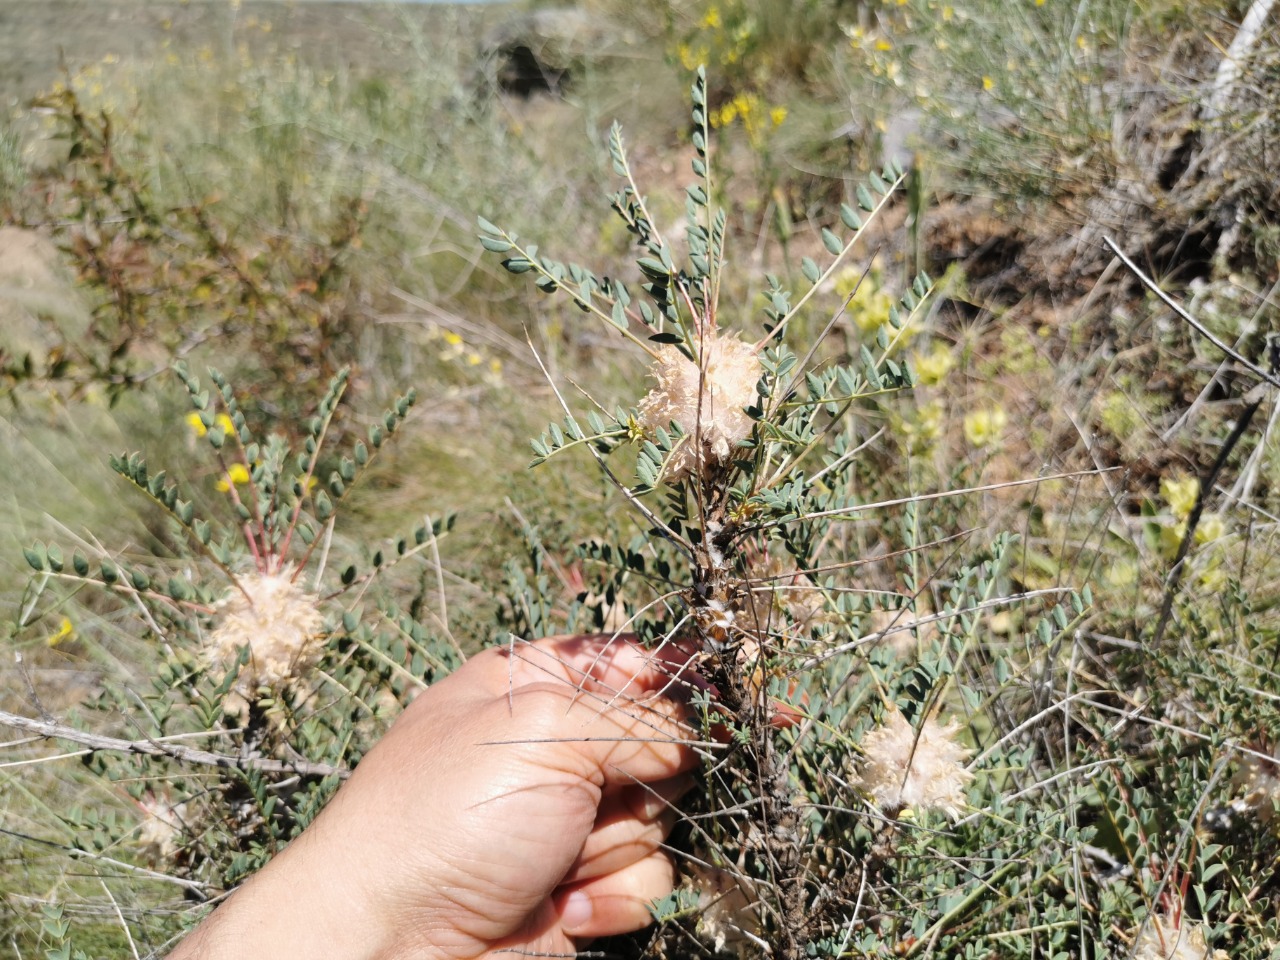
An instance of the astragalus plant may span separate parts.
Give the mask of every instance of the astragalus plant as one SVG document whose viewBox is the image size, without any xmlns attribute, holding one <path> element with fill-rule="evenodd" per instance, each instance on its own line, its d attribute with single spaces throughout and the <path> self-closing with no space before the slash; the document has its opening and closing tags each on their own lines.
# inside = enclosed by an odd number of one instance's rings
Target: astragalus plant
<svg viewBox="0 0 1280 960">
<path fill-rule="evenodd" d="M 885 306 L 885 322 L 863 322 L 857 279 L 869 275 L 868 228 L 892 203 L 906 176 L 896 165 L 866 177 L 827 221 L 814 224 L 812 250 L 795 265 L 796 290 L 766 274 L 761 314 L 725 303 L 746 285 L 735 264 L 728 215 L 712 201 L 724 191 L 713 175 L 705 73 L 699 70 L 692 88 L 692 176 L 679 238 L 658 231 L 615 124 L 608 146 L 622 188 L 610 199 L 639 251 L 632 280 L 551 258 L 541 247 L 482 218 L 482 241 L 507 267 L 632 342 L 637 384 L 648 365 L 648 391 L 635 387 L 633 405 L 608 409 L 588 383 L 554 384 L 565 414 L 532 442 L 535 466 L 584 451 L 597 461 L 632 514 L 580 545 L 578 559 L 589 574 L 577 624 L 637 633 L 653 647 L 671 646 L 687 655 L 686 683 L 701 714 L 688 733 L 705 757 L 701 792 L 687 804 L 673 846 L 682 862 L 683 886 L 653 908 L 660 925 L 642 944 L 646 955 L 832 956 L 1070 956 L 1107 943 L 1136 945 L 1140 927 L 1129 904 L 1098 910 L 1099 877 L 1116 863 L 1093 845 L 1079 808 L 1097 770 L 1082 769 L 1057 705 L 1064 641 L 1091 601 L 1065 586 L 1023 590 L 1014 577 L 1019 539 L 976 520 L 991 486 L 1008 498 L 1045 477 L 960 489 L 915 489 L 910 428 L 935 400 L 920 395 L 904 346 L 931 336 L 933 282 L 926 274 L 906 278 Z"/>
<path fill-rule="evenodd" d="M 416 399 L 412 391 L 364 423 L 341 402 L 350 378 L 341 370 L 301 425 L 295 447 L 282 434 L 258 435 L 248 426 L 235 390 L 217 371 L 209 370 L 210 387 L 179 366 L 191 412 L 182 425 L 203 455 L 203 465 L 158 469 L 139 451 L 110 456 L 122 503 L 154 518 L 158 547 L 117 546 L 82 538 L 74 547 L 35 542 L 25 553 L 33 570 L 18 628 L 34 633 L 74 596 L 85 609 L 149 645 L 152 657 L 132 676 L 108 676 L 63 718 L 0 712 L 0 723 L 31 735 L 7 745 L 16 766 L 47 760 L 41 738 L 68 742 L 85 767 L 63 771 L 94 802 L 46 804 L 47 822 L 24 826 L 22 839 L 57 853 L 40 859 L 42 873 L 28 873 L 28 893 L 41 889 L 45 916 L 28 920 L 54 957 L 93 956 L 84 924 L 100 926 L 109 903 L 130 941 L 163 953 L 178 933 L 302 831 L 416 691 L 464 660 L 440 612 L 440 541 L 453 525 L 453 516 L 416 518 L 404 535 L 354 544 L 342 532 L 346 502 L 405 422 Z M 340 420 L 347 440 L 331 441 Z"/>
</svg>

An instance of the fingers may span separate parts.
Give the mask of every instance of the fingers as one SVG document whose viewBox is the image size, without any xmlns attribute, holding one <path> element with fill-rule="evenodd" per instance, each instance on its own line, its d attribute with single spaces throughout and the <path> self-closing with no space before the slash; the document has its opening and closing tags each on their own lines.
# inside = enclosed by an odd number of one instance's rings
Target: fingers
<svg viewBox="0 0 1280 960">
<path fill-rule="evenodd" d="M 523 643 L 512 648 L 511 681 L 517 683 L 561 679 L 581 689 L 607 696 L 641 699 L 655 692 L 681 700 L 693 681 L 693 652 L 677 644 L 665 643 L 651 650 L 640 647 L 633 635 L 590 634 L 547 638 L 533 643 Z"/>
<path fill-rule="evenodd" d="M 618 871 L 658 850 L 677 820 L 676 802 L 695 782 L 692 777 L 685 775 L 651 784 L 640 784 L 621 788 L 605 796 L 601 803 L 595 825 L 575 863 L 563 880 L 567 883 L 575 883 Z"/>
<path fill-rule="evenodd" d="M 663 852 L 655 852 L 623 869 L 561 890 L 554 897 L 563 931 L 576 938 L 589 939 L 626 933 L 643 928 L 653 921 L 648 904 L 669 894 L 673 888 L 675 873 L 671 859 Z"/>
<path fill-rule="evenodd" d="M 508 697 L 493 704 L 508 720 L 504 742 L 512 746 L 527 744 L 532 759 L 544 768 L 561 770 L 604 789 L 665 780 L 694 768 L 698 759 L 687 743 L 691 736 L 684 723 L 685 708 L 667 697 L 653 696 L 642 702 L 605 698 L 575 689 L 563 683 L 536 683 L 517 688 Z"/>
</svg>

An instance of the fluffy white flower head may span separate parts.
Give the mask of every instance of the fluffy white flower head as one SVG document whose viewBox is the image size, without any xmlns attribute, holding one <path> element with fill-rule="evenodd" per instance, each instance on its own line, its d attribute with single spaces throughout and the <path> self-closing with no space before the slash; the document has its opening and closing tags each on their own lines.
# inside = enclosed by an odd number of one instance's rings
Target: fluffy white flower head
<svg viewBox="0 0 1280 960">
<path fill-rule="evenodd" d="M 1221 950 L 1209 951 L 1202 925 L 1184 918 L 1180 926 L 1175 926 L 1172 920 L 1153 915 L 1145 922 L 1138 935 L 1133 954 L 1134 960 L 1227 960 L 1227 953 Z"/>
<path fill-rule="evenodd" d="M 1231 783 L 1239 795 L 1231 806 L 1237 813 L 1253 815 L 1263 824 L 1269 824 L 1276 816 L 1277 807 L 1280 803 L 1280 759 L 1273 755 L 1269 757 L 1259 755 L 1259 750 L 1255 747 L 1253 751 L 1242 756 L 1239 768 Z"/>
<path fill-rule="evenodd" d="M 276 687 L 299 676 L 315 662 L 320 652 L 317 640 L 323 621 L 314 596 L 305 593 L 292 579 L 292 571 L 287 568 L 273 574 L 250 573 L 239 580 L 241 589 L 235 589 L 217 605 L 223 612 L 221 621 L 209 639 L 210 660 L 226 665 L 234 662 L 241 647 L 248 645 L 251 652 L 232 689 L 229 706 L 244 708 L 260 686 Z"/>
<path fill-rule="evenodd" d="M 730 953 L 740 958 L 759 958 L 761 922 L 743 884 L 726 871 L 715 867 L 695 864 L 690 867 L 690 882 L 699 895 L 698 901 L 699 915 L 697 926 L 699 934 L 712 941 L 717 953 Z"/>
<path fill-rule="evenodd" d="M 650 372 L 658 385 L 641 400 L 638 408 L 640 425 L 649 435 L 675 421 L 688 436 L 668 460 L 664 479 L 673 482 L 693 474 L 704 464 L 719 464 L 728 460 L 735 446 L 750 435 L 754 423 L 743 409 L 757 402 L 756 385 L 763 370 L 754 349 L 734 335 L 712 333 L 695 344 L 704 370 L 673 346 L 664 346 Z"/>
<path fill-rule="evenodd" d="M 953 739 L 960 726 L 955 720 L 944 726 L 931 719 L 926 720 L 918 735 L 896 707 L 886 718 L 884 724 L 867 734 L 861 744 L 864 755 L 857 784 L 882 811 L 894 813 L 907 806 L 921 810 L 941 810 L 953 818 L 959 818 L 965 806 L 964 790 L 973 775 L 961 765 L 970 752 Z"/>
<path fill-rule="evenodd" d="M 186 804 L 174 805 L 167 796 L 148 794 L 137 802 L 144 818 L 134 838 L 140 854 L 149 861 L 163 864 L 172 860 L 178 850 L 178 843 L 186 812 Z"/>
<path fill-rule="evenodd" d="M 825 612 L 823 591 L 809 576 L 797 570 L 794 563 L 766 554 L 748 558 L 750 577 L 745 591 L 735 601 L 736 622 L 740 628 L 757 639 L 781 643 L 806 638 L 811 625 L 832 620 Z"/>
</svg>

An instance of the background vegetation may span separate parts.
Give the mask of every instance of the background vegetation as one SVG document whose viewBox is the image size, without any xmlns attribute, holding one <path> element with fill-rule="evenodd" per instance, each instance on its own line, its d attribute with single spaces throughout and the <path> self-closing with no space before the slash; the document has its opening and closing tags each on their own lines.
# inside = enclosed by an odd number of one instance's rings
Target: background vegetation
<svg viewBox="0 0 1280 960">
<path fill-rule="evenodd" d="M 798 523 L 735 556 L 737 580 L 764 597 L 770 643 L 737 679 L 803 706 L 826 733 L 789 752 L 792 800 L 759 786 L 762 752 L 792 737 L 742 713 L 737 759 L 709 770 L 704 802 L 715 827 L 679 833 L 687 880 L 649 934 L 605 948 L 624 955 L 758 955 L 760 939 L 814 956 L 1171 956 L 1280 957 L 1277 714 L 1275 359 L 1269 355 L 1280 254 L 1273 162 L 1278 52 L 1272 25 L 1221 67 L 1249 5 L 1063 0 L 584 3 L 574 15 L 511 8 L 223 3 L 64 3 L 0 8 L 0 218 L 0 443 L 8 482 L 0 524 L 0 710 L 27 718 L 0 755 L 0 944 L 15 957 L 157 955 L 216 898 L 298 831 L 413 692 L 483 643 L 623 622 L 660 637 L 688 610 L 653 588 L 655 573 L 691 585 L 580 445 L 531 471 L 528 461 L 566 443 L 558 389 L 581 385 L 608 418 L 650 389 L 644 356 L 605 325 L 502 268 L 504 236 L 532 237 L 550 255 L 638 285 L 635 237 L 608 209 L 618 183 L 608 129 L 619 120 L 651 224 L 680 237 L 697 148 L 688 107 L 694 67 L 707 64 L 704 112 L 716 175 L 703 201 L 726 211 L 719 322 L 757 341 L 782 289 L 804 290 L 846 237 L 869 172 L 906 168 L 900 189 L 788 327 L 823 376 L 879 347 L 904 380 L 850 401 L 820 440 L 828 484 L 751 507 L 858 510 L 855 516 Z M 870 782 L 875 737 L 897 710 L 916 726 L 951 717 L 967 770 L 962 806 L 899 815 Z M 311 681 L 283 687 L 207 652 L 235 606 L 278 575 L 288 620 L 326 639 L 304 657 Z M 757 846 L 733 810 L 753 796 L 801 810 L 818 863 Z M 808 876 L 810 928 L 788 921 L 779 868 Z M 645 480 L 646 447 L 620 444 L 618 474 Z M 231 771 L 175 754 L 199 749 L 238 759 Z M 1167 303 L 1116 256 L 1117 248 L 1175 300 Z M 656 492 L 648 499 L 666 520 L 683 508 Z M 922 303 L 913 289 L 921 270 L 938 283 Z M 119 744 L 166 743 L 161 756 Z"/>
</svg>

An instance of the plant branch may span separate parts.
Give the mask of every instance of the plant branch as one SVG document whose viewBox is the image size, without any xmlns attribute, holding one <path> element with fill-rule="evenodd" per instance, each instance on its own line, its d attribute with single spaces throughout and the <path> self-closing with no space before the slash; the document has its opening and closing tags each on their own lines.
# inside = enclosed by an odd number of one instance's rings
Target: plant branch
<svg viewBox="0 0 1280 960">
<path fill-rule="evenodd" d="M 855 231 L 853 235 L 809 289 L 768 334 L 755 345 L 757 352 L 779 336 L 787 325 L 800 311 L 816 291 L 823 288 L 839 266 L 875 220 L 894 194 L 905 178 L 905 173 L 898 176 L 887 188 L 885 193 L 869 212 L 866 221 Z"/>
<path fill-rule="evenodd" d="M 130 754 L 167 757 L 185 763 L 229 769 L 254 770 L 270 773 L 290 773 L 312 777 L 336 776 L 344 779 L 350 775 L 349 769 L 319 763 L 279 760 L 269 758 L 235 757 L 148 739 L 131 741 L 94 734 L 52 721 L 40 720 L 0 711 L 0 724 L 34 734 L 45 739 L 58 739 L 80 744 L 88 748 L 90 752 L 99 750 Z"/>
<path fill-rule="evenodd" d="M 1280 388 L 1280 379 L 1248 360 L 1217 337 L 1194 318 L 1171 297 L 1158 287 L 1118 246 L 1110 237 L 1104 237 L 1104 241 L 1111 250 L 1138 279 L 1141 283 L 1195 330 L 1207 339 L 1221 351 L 1261 379 L 1273 386 Z"/>
</svg>

